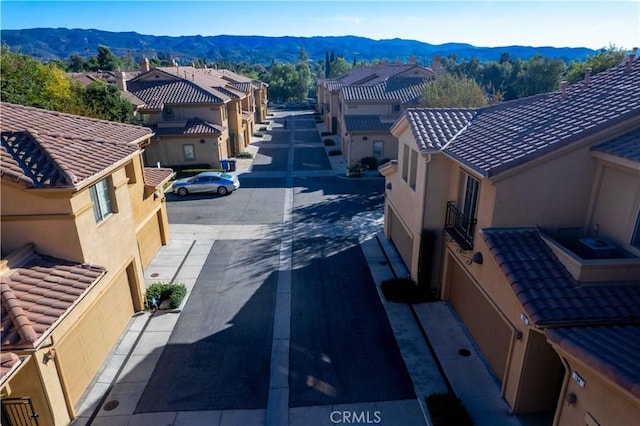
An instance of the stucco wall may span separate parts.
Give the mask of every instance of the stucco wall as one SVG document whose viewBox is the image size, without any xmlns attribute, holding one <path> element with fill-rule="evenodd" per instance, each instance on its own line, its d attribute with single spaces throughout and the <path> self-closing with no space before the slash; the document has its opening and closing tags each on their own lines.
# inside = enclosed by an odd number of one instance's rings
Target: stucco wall
<svg viewBox="0 0 640 426">
<path fill-rule="evenodd" d="M 613 385 L 586 365 L 570 356 L 566 358 L 571 370 L 567 372 L 567 387 L 565 392 L 560 396 L 560 400 L 554 421 L 554 425 L 567 426 L 582 425 L 586 424 L 585 417 L 588 413 L 601 425 L 635 425 L 640 424 L 640 401 L 618 387 Z M 574 370 L 587 383 L 583 389 L 570 376 Z M 575 404 L 571 405 L 566 399 L 567 394 L 573 394 L 577 397 Z"/>
<path fill-rule="evenodd" d="M 159 162 L 161 166 L 172 166 L 179 165 L 184 166 L 200 164 L 208 164 L 214 167 L 220 167 L 220 159 L 228 158 L 227 143 L 229 136 L 226 130 L 219 139 L 215 135 L 199 136 L 193 137 L 187 136 L 163 137 L 152 140 L 151 144 L 146 149 L 146 157 L 148 166 L 154 166 Z M 193 145 L 195 154 L 194 160 L 184 160 L 184 145 Z M 199 143 L 203 139 L 206 143 Z"/>
<path fill-rule="evenodd" d="M 610 163 L 605 163 L 601 170 L 600 179 L 594 199 L 594 212 L 588 227 L 591 233 L 611 240 L 623 246 L 628 246 L 640 210 L 640 171 L 614 165 Z"/>
</svg>

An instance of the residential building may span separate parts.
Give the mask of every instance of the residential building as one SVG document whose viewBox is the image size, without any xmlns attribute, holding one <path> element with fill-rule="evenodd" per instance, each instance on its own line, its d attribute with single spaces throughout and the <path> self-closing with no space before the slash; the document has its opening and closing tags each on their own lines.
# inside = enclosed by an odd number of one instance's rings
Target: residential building
<svg viewBox="0 0 640 426">
<path fill-rule="evenodd" d="M 501 394 L 515 413 L 548 413 L 557 425 L 633 424 L 640 421 L 640 371 L 636 352 L 640 346 L 640 62 L 634 52 L 621 65 L 591 77 L 588 69 L 584 80 L 573 85 L 561 84 L 560 91 L 476 109 L 408 109 L 390 130 L 399 140 L 399 158 L 378 168 L 386 178 L 385 235 L 393 241 L 414 279 L 449 303 L 467 327 L 501 385 Z"/>
<path fill-rule="evenodd" d="M 142 152 L 149 144 L 152 133 L 149 128 L 88 118 L 1 102 L 1 156 L 0 173 L 2 185 L 0 214 L 2 259 L 0 263 L 2 376 L 0 382 L 4 424 L 18 411 L 30 410 L 37 415 L 41 425 L 67 425 L 75 416 L 75 408 L 83 393 L 135 312 L 143 310 L 145 287 L 143 269 L 169 239 L 168 224 L 163 187 L 173 174 L 171 169 L 143 167 Z"/>
<path fill-rule="evenodd" d="M 119 87 L 145 103 L 137 109 L 146 119 L 146 123 L 155 133 L 150 145 L 145 151 L 146 164 L 158 164 L 178 167 L 205 165 L 211 167 L 220 167 L 220 161 L 243 152 L 250 142 L 255 129 L 255 120 L 263 121 L 266 117 L 266 85 L 262 83 L 229 71 L 187 66 L 161 67 L 150 69 L 146 61 L 143 72 L 129 81 L 123 72 L 118 81 Z"/>
<path fill-rule="evenodd" d="M 389 131 L 394 122 L 398 119 L 406 108 L 418 106 L 425 84 L 435 74 L 431 69 L 413 64 L 397 64 L 353 69 L 348 73 L 335 79 L 319 80 L 317 84 L 318 104 L 325 126 L 338 136 L 343 154 L 348 164 L 356 163 L 364 157 L 375 157 L 378 161 L 397 158 L 397 140 Z"/>
</svg>

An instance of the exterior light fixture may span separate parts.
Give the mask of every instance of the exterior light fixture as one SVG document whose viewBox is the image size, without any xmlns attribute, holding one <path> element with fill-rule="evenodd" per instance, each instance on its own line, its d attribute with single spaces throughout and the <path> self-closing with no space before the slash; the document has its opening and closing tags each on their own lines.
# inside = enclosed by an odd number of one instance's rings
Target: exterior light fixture
<svg viewBox="0 0 640 426">
<path fill-rule="evenodd" d="M 481 252 L 475 252 L 471 258 L 472 263 L 481 264 L 483 264 L 483 256 Z"/>
<path fill-rule="evenodd" d="M 391 190 L 392 188 L 392 183 L 390 182 L 386 184 L 386 189 Z"/>
</svg>

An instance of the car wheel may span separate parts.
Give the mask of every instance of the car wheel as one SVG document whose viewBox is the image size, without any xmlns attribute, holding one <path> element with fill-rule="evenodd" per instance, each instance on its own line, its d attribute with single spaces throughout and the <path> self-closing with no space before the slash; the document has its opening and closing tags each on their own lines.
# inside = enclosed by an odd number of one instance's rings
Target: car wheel
<svg viewBox="0 0 640 426">
<path fill-rule="evenodd" d="M 220 186 L 217 191 L 218 194 L 222 196 L 227 195 L 229 191 L 228 190 L 226 187 L 222 186 Z"/>
<path fill-rule="evenodd" d="M 182 187 L 177 190 L 179 191 L 177 191 L 180 196 L 184 196 L 188 194 L 188 190 L 186 188 Z"/>
</svg>

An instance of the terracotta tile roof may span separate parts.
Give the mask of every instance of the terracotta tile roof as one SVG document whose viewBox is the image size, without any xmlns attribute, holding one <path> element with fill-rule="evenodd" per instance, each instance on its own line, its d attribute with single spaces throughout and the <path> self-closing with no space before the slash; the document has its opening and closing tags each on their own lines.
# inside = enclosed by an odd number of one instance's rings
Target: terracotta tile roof
<svg viewBox="0 0 640 426">
<path fill-rule="evenodd" d="M 0 107 L 2 116 L 1 150 L 2 162 L 0 169 L 1 177 L 31 187 L 73 187 L 118 162 L 139 151 L 137 143 L 151 136 L 151 131 L 143 127 L 87 118 L 10 104 L 2 103 Z"/>
<path fill-rule="evenodd" d="M 569 86 L 564 97 L 560 92 L 550 93 L 479 109 L 468 128 L 451 143 L 444 152 L 482 174 L 489 177 L 542 156 L 619 122 L 640 117 L 640 60 L 636 59 L 629 68 L 623 64 L 593 76 L 587 86 L 580 82 Z"/>
<path fill-rule="evenodd" d="M 379 115 L 345 115 L 345 131 L 350 132 L 362 132 L 366 131 L 373 132 L 388 132 L 392 126 L 394 122 L 382 122 Z"/>
<path fill-rule="evenodd" d="M 415 139 L 420 150 L 440 150 L 468 125 L 471 120 L 476 114 L 475 110 L 469 109 L 435 109 L 408 109 L 405 114 Z"/>
<path fill-rule="evenodd" d="M 218 104 L 223 103 L 229 99 L 229 97 L 211 88 L 204 88 L 192 82 L 185 79 L 170 79 L 142 80 L 132 79 L 127 84 L 127 90 L 145 102 L 148 109 L 162 109 L 164 105 L 193 104 L 200 104 L 211 103 Z"/>
<path fill-rule="evenodd" d="M 168 168 L 146 167 L 144 169 L 144 179 L 145 185 L 150 187 L 157 188 L 161 186 L 172 177 L 175 173 L 172 169 Z"/>
<path fill-rule="evenodd" d="M 342 87 L 342 93 L 344 101 L 397 101 L 403 104 L 410 104 L 417 105 L 419 100 L 422 95 L 427 79 L 423 77 L 395 77 L 381 82 L 375 85 L 350 85 Z"/>
<path fill-rule="evenodd" d="M 640 128 L 636 130 L 616 138 L 593 147 L 592 150 L 609 154 L 629 160 L 637 162 L 640 162 Z"/>
<path fill-rule="evenodd" d="M 194 118 L 188 120 L 183 124 L 176 123 L 176 127 L 167 127 L 165 122 L 165 126 L 153 126 L 152 129 L 154 130 L 155 136 L 182 135 L 218 135 L 225 131 L 226 127 L 201 120 L 202 119 Z"/>
<path fill-rule="evenodd" d="M 161 67 L 156 69 L 167 74 L 177 77 L 185 81 L 190 82 L 220 98 L 224 101 L 237 98 L 242 98 L 253 89 L 252 81 L 249 77 L 244 77 L 226 70 L 219 70 L 208 68 L 196 68 L 191 66 L 185 67 Z"/>
<path fill-rule="evenodd" d="M 10 372 L 20 361 L 20 358 L 15 353 L 11 352 L 2 352 L 0 355 L 0 379 L 4 378 L 6 374 Z"/>
<path fill-rule="evenodd" d="M 575 280 L 541 237 L 539 231 L 534 228 L 484 228 L 481 233 L 483 239 L 531 321 L 539 326 L 640 323 L 640 279 L 635 282 L 600 282 L 580 283 Z"/>
<path fill-rule="evenodd" d="M 546 334 L 549 341 L 571 355 L 575 357 L 628 391 L 637 398 L 640 398 L 640 372 L 638 355 L 640 351 L 640 326 L 613 326 L 609 327 L 564 328 L 548 330 Z"/>
<path fill-rule="evenodd" d="M 347 73 L 332 79 L 328 79 L 320 80 L 320 83 L 332 91 L 338 90 L 343 87 L 352 85 L 367 86 L 374 86 L 395 76 L 408 75 L 412 70 L 416 71 L 432 73 L 431 69 L 411 64 L 396 64 L 392 65 L 385 65 L 357 68 L 351 70 Z"/>
<path fill-rule="evenodd" d="M 78 300 L 84 296 L 91 286 L 97 282 L 105 273 L 105 269 L 101 267 L 73 262 L 52 257 L 33 252 L 26 262 L 17 268 L 9 275 L 0 277 L 1 301 L 1 313 L 0 342 L 3 351 L 12 347 L 35 347 L 40 339 Z"/>
<path fill-rule="evenodd" d="M 254 87 L 253 83 L 249 81 L 250 82 L 230 82 L 229 84 L 231 87 L 244 93 L 248 93 L 252 91 Z"/>
</svg>

